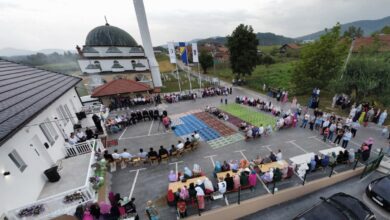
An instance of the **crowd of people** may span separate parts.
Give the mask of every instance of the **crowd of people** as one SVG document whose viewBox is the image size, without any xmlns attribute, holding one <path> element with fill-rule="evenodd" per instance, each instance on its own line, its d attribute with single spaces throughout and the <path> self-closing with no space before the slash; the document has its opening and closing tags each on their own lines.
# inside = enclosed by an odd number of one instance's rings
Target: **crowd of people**
<svg viewBox="0 0 390 220">
<path fill-rule="evenodd" d="M 137 95 L 136 97 L 132 98 L 128 96 L 127 97 L 123 96 L 115 97 L 111 97 L 109 108 L 112 109 L 123 108 L 136 106 L 143 105 L 147 105 L 153 102 L 153 97 L 149 96 L 147 96 Z"/>
<path fill-rule="evenodd" d="M 192 100 L 196 101 L 195 100 L 200 97 L 202 98 L 218 96 L 226 96 L 230 94 L 232 94 L 232 87 L 208 87 L 198 92 L 194 90 L 188 93 L 173 93 L 165 94 L 164 96 L 164 100 L 168 103 L 175 103 L 181 101 Z"/>
<path fill-rule="evenodd" d="M 75 131 L 70 133 L 69 137 L 67 139 L 67 143 L 71 144 L 69 145 L 74 145 L 78 143 L 81 143 L 94 138 L 96 139 L 98 136 L 97 132 L 95 132 L 91 129 L 87 127 L 86 127 L 84 132 L 81 128 L 75 130 Z"/>
<path fill-rule="evenodd" d="M 84 205 L 79 205 L 76 209 L 74 216 L 79 220 L 117 220 L 121 218 L 123 219 L 132 217 L 136 220 L 140 219 L 139 218 L 136 208 L 135 202 L 135 198 L 130 199 L 126 197 L 122 198 L 120 194 L 115 194 L 111 191 L 108 195 L 109 202 L 102 201 L 98 203 L 88 203 Z M 154 206 L 148 202 L 146 211 L 149 212 L 159 214 L 155 210 Z"/>
<path fill-rule="evenodd" d="M 153 120 L 158 121 L 160 120 L 166 129 L 168 129 L 171 122 L 168 116 L 168 114 L 166 110 L 161 111 L 157 108 L 149 108 L 151 109 L 147 109 L 132 111 L 127 111 L 126 113 L 117 115 L 116 116 L 108 117 L 105 121 L 106 130 L 110 133 L 116 133 L 127 127 L 131 125 L 135 125 L 140 122 L 145 121 L 151 121 Z"/>
<path fill-rule="evenodd" d="M 195 132 L 188 137 L 184 143 L 180 139 L 176 145 L 172 144 L 169 149 L 162 146 L 157 150 L 151 147 L 147 153 L 144 149 L 140 148 L 138 153 L 134 154 L 129 153 L 125 147 L 122 152 L 120 152 L 116 148 L 111 155 L 106 149 L 104 152 L 104 156 L 105 160 L 111 163 L 113 162 L 116 163 L 128 162 L 130 163 L 136 161 L 147 163 L 155 162 L 159 163 L 164 159 L 169 159 L 169 157 L 179 156 L 186 151 L 194 150 L 197 146 L 200 140 L 200 136 L 197 131 L 193 131 Z"/>
</svg>

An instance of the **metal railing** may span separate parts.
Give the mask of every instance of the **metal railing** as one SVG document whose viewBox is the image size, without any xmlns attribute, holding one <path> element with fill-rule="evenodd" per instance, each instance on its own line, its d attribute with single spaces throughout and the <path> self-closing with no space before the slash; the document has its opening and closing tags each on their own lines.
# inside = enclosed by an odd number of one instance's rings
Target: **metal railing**
<svg viewBox="0 0 390 220">
<path fill-rule="evenodd" d="M 94 140 L 90 140 L 80 143 L 78 143 L 74 145 L 69 145 L 64 148 L 66 148 L 66 152 L 68 157 L 73 157 L 75 156 L 84 154 L 89 153 L 95 150 L 96 151 L 101 150 L 99 151 L 103 151 L 104 149 L 100 139 L 92 139 Z"/>
</svg>

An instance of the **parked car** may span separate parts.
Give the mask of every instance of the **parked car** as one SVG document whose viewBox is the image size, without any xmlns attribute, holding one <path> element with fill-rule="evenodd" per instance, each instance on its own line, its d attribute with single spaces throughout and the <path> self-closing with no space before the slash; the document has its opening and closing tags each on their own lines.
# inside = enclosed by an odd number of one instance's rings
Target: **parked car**
<svg viewBox="0 0 390 220">
<path fill-rule="evenodd" d="M 347 194 L 341 192 L 333 195 L 327 198 L 320 197 L 322 201 L 316 204 L 312 207 L 304 211 L 294 218 L 294 220 L 375 220 L 376 218 L 373 212 L 364 204 L 359 200 Z"/>
<path fill-rule="evenodd" d="M 388 211 L 390 211 L 390 175 L 389 175 L 377 179 L 373 181 L 367 186 L 366 191 L 366 195 L 376 203 Z"/>
</svg>

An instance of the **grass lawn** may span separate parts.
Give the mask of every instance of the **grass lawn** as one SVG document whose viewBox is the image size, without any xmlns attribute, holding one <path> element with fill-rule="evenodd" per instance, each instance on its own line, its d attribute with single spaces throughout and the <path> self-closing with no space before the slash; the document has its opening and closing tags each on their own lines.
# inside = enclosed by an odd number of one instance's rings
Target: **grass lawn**
<svg viewBox="0 0 390 220">
<path fill-rule="evenodd" d="M 162 73 L 163 82 L 163 86 L 161 90 L 162 93 L 179 92 L 179 86 L 178 81 L 175 75 L 177 73 Z M 188 90 L 190 89 L 190 85 L 187 73 L 183 71 L 179 71 L 181 86 L 181 90 L 183 91 Z M 199 89 L 199 83 L 197 78 L 193 77 L 191 77 L 191 81 L 192 89 Z M 210 83 L 206 81 L 202 81 L 202 88 L 210 86 Z"/>
<path fill-rule="evenodd" d="M 247 107 L 234 103 L 235 104 L 222 105 L 218 108 L 228 113 L 245 121 L 253 125 L 258 126 L 258 127 L 262 125 L 265 126 L 270 125 L 274 126 L 276 122 L 276 118 L 270 115 L 260 112 L 255 111 Z"/>
<path fill-rule="evenodd" d="M 164 54 L 156 54 L 156 60 L 158 61 L 159 67 L 161 73 L 170 72 L 174 70 L 175 68 L 176 67 L 172 64 L 171 64 L 168 56 Z"/>
</svg>

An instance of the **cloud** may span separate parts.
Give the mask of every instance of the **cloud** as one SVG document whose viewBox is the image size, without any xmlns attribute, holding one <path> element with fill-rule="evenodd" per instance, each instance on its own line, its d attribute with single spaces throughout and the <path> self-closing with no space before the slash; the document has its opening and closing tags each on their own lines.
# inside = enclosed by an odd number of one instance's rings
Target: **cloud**
<svg viewBox="0 0 390 220">
<path fill-rule="evenodd" d="M 164 44 L 168 41 L 187 41 L 194 39 L 215 36 L 225 36 L 231 33 L 235 27 L 241 23 L 252 25 L 256 32 L 272 32 L 290 37 L 295 37 L 322 30 L 326 27 L 332 27 L 338 21 L 342 23 L 365 19 L 378 19 L 389 15 L 390 7 L 388 0 L 375 0 L 375 4 L 370 0 L 244 0 L 240 1 L 234 0 L 144 0 L 151 34 L 154 46 Z M 88 32 L 95 27 L 104 24 L 104 15 L 106 15 L 110 24 L 123 29 L 128 32 L 136 39 L 138 43 L 142 43 L 139 33 L 138 26 L 133 5 L 131 0 L 116 0 L 112 2 L 105 0 L 17 0 L 0 0 L 0 29 L 3 34 L 0 35 L 0 48 L 7 47 L 14 47 L 24 49 L 33 49 L 54 48 L 73 49 L 77 44 L 82 45 Z"/>
</svg>

